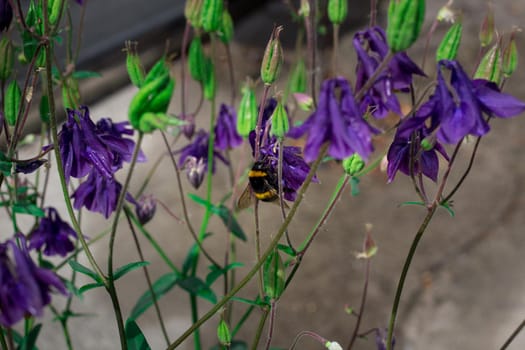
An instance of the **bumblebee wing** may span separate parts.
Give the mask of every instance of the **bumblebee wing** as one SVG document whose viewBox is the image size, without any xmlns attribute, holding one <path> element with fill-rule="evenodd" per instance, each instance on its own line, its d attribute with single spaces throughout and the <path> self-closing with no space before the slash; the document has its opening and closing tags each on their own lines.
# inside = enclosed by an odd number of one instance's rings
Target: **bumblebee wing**
<svg viewBox="0 0 525 350">
<path fill-rule="evenodd" d="M 280 207 L 280 203 L 279 196 L 277 196 L 277 198 L 271 202 L 271 203 L 276 205 Z M 286 201 L 283 200 L 283 205 L 285 209 L 290 209 L 290 208 Z"/>
<path fill-rule="evenodd" d="M 240 196 L 237 202 L 236 211 L 240 211 L 245 209 L 248 208 L 254 204 L 255 200 L 255 198 L 252 192 L 252 190 L 249 184 L 248 184 Z"/>
</svg>

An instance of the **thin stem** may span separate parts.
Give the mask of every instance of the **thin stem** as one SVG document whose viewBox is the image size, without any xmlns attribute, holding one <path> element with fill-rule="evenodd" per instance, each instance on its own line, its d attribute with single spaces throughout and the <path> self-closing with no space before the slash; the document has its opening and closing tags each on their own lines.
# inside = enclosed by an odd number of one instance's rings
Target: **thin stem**
<svg viewBox="0 0 525 350">
<path fill-rule="evenodd" d="M 250 348 L 252 350 L 257 350 L 258 345 L 260 341 L 264 327 L 265 324 L 270 311 L 268 308 L 264 308 L 266 309 L 263 309 L 263 314 L 262 314 L 257 327 L 255 334 L 254 339 Z"/>
<path fill-rule="evenodd" d="M 183 118 L 186 113 L 186 92 L 185 94 L 186 88 L 186 51 L 188 43 L 191 26 L 189 21 L 186 21 L 184 32 L 182 40 L 181 55 L 181 72 L 180 70 L 181 78 L 181 111 Z"/>
<path fill-rule="evenodd" d="M 173 343 L 166 350 L 173 350 L 179 345 L 197 329 L 210 318 L 219 310 L 251 280 L 264 263 L 268 256 L 271 254 L 278 244 L 288 226 L 294 217 L 304 197 L 304 195 L 310 184 L 328 148 L 328 142 L 321 147 L 318 157 L 312 165 L 306 178 L 302 185 L 298 191 L 297 198 L 290 210 L 285 222 L 281 226 L 273 239 L 262 256 L 242 280 L 235 286 L 203 316 L 195 322 Z"/>
<path fill-rule="evenodd" d="M 232 55 L 231 50 L 231 48 L 229 44 L 225 44 L 226 52 L 226 56 L 228 65 L 230 84 L 230 105 L 232 105 L 232 107 L 235 102 L 236 96 L 236 94 L 235 73 L 234 68 Z"/>
<path fill-rule="evenodd" d="M 339 42 L 339 35 L 340 25 L 338 24 L 334 24 L 333 27 L 333 48 L 332 67 L 333 75 L 337 76 L 338 74 L 338 62 Z"/>
<path fill-rule="evenodd" d="M 282 138 L 280 139 L 278 145 L 279 149 L 278 156 L 278 169 L 279 199 L 282 218 L 283 222 L 285 221 L 286 217 L 284 198 L 283 187 L 283 159 L 284 147 Z M 292 250 L 295 254 L 296 251 L 292 244 L 289 234 L 288 229 L 285 232 L 285 237 L 288 245 Z"/>
<path fill-rule="evenodd" d="M 357 318 L 356 324 L 351 338 L 348 346 L 346 350 L 351 350 L 354 343 L 357 338 L 358 333 L 361 322 L 364 312 L 366 302 L 367 292 L 369 282 L 369 278 L 371 259 L 367 257 L 366 261 L 365 272 L 365 280 L 361 300 L 360 309 Z"/>
<path fill-rule="evenodd" d="M 387 55 L 379 65 L 360 90 L 356 93 L 355 97 L 356 101 L 357 101 L 361 100 L 365 93 L 375 84 L 376 80 L 382 72 L 388 65 L 393 57 L 394 57 L 394 53 L 390 51 Z"/>
<path fill-rule="evenodd" d="M 377 5 L 376 0 L 370 0 L 370 16 L 369 27 L 374 27 L 376 23 L 377 13 Z"/>
<path fill-rule="evenodd" d="M 316 20 L 317 0 L 309 0 L 309 5 L 310 9 L 308 17 L 305 18 L 305 28 L 307 44 L 307 49 L 309 56 L 310 89 L 310 93 L 315 106 L 316 104 L 316 72 L 317 69 L 316 64 L 316 51 L 317 39 L 315 25 Z"/>
<path fill-rule="evenodd" d="M 273 337 L 273 333 L 275 324 L 276 308 L 276 301 L 272 299 L 270 307 L 270 316 L 268 328 L 268 333 L 266 345 L 265 349 L 268 350 L 270 349 L 271 342 Z"/>
<path fill-rule="evenodd" d="M 255 236 L 256 256 L 258 261 L 261 260 L 261 247 L 260 236 L 259 213 L 259 201 L 255 198 L 254 209 L 255 231 Z M 264 297 L 264 291 L 263 274 L 262 269 L 259 269 L 258 274 L 258 278 L 259 296 L 262 300 Z"/>
<path fill-rule="evenodd" d="M 512 333 L 502 346 L 500 349 L 501 350 L 505 350 L 512 342 L 520 332 L 524 329 L 525 325 L 525 318 Z"/>
<path fill-rule="evenodd" d="M 260 144 L 262 129 L 262 124 L 263 114 L 270 86 L 265 84 L 262 98 L 259 109 L 257 123 L 255 131 L 256 131 L 255 146 L 255 151 L 254 155 L 255 161 L 257 161 L 259 157 L 260 151 Z"/>
</svg>

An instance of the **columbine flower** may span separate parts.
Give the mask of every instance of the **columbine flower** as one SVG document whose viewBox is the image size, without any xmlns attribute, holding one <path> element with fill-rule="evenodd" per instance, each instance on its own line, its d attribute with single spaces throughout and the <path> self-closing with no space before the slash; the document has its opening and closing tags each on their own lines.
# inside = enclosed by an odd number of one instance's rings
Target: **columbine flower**
<svg viewBox="0 0 525 350">
<path fill-rule="evenodd" d="M 13 11 L 9 0 L 0 0 L 0 31 L 6 31 L 9 27 L 13 17 Z"/>
<path fill-rule="evenodd" d="M 379 75 L 372 87 L 367 91 L 359 102 L 362 113 L 369 111 L 377 118 L 383 118 L 390 111 L 401 114 L 399 102 L 394 92 L 395 90 L 408 91 L 414 74 L 425 76 L 424 72 L 403 52 L 398 52 L 392 59 L 388 65 L 387 69 Z M 358 64 L 356 70 L 357 79 L 355 89 L 360 90 L 366 83 L 386 56 L 388 55 L 389 49 L 384 31 L 379 27 L 373 27 L 361 32 L 354 34 L 353 43 L 358 59 Z"/>
<path fill-rule="evenodd" d="M 426 137 L 432 138 L 429 130 L 424 124 L 424 119 L 417 116 L 406 120 L 398 127 L 395 137 L 390 147 L 387 155 L 388 163 L 387 170 L 388 182 L 392 182 L 397 172 L 400 171 L 409 176 L 411 171 L 415 174 L 422 174 L 436 182 L 439 170 L 439 162 L 437 152 L 441 153 L 444 158 L 448 161 L 448 157 L 444 148 L 440 143 L 434 140 L 428 149 L 423 149 L 421 143 Z"/>
<path fill-rule="evenodd" d="M 225 150 L 234 148 L 242 144 L 243 138 L 237 133 L 236 126 L 236 114 L 234 108 L 226 105 L 227 104 L 221 104 L 219 115 L 216 123 L 215 130 L 215 147 L 220 150 Z"/>
<path fill-rule="evenodd" d="M 29 248 L 39 250 L 44 246 L 43 253 L 48 256 L 59 255 L 63 257 L 74 250 L 74 245 L 70 238 L 76 238 L 77 234 L 68 223 L 63 221 L 55 208 L 49 207 L 46 210 L 46 217 L 42 218 L 39 225 L 32 233 L 30 237 L 30 244 Z"/>
<path fill-rule="evenodd" d="M 192 164 L 198 165 L 199 163 L 203 166 L 200 169 L 203 175 L 207 172 L 208 166 L 208 152 L 209 134 L 205 131 L 201 129 L 197 133 L 194 138 L 193 142 L 189 144 L 183 148 L 175 152 L 176 154 L 180 153 L 179 166 L 188 169 L 188 167 L 185 167 L 187 160 L 192 161 Z M 230 164 L 228 162 L 218 151 L 214 150 L 214 158 L 212 162 L 212 173 L 216 172 L 215 171 L 215 158 L 219 159 L 226 164 Z M 200 185 L 201 179 L 198 185 Z M 191 181 L 193 186 L 193 181 L 189 180 Z"/>
<path fill-rule="evenodd" d="M 74 208 L 79 209 L 84 206 L 89 210 L 94 212 L 98 212 L 102 214 L 107 218 L 115 211 L 117 203 L 122 187 L 122 186 L 114 177 L 108 178 L 100 175 L 96 168 L 94 168 L 85 181 L 81 183 L 72 196 L 74 199 Z"/>
<path fill-rule="evenodd" d="M 322 85 L 317 110 L 301 125 L 290 130 L 289 136 L 296 138 L 308 132 L 308 137 L 304 150 L 304 159 L 309 162 L 316 158 L 322 145 L 327 142 L 331 143 L 327 153 L 337 159 L 343 159 L 355 153 L 359 154 L 362 158 L 367 159 L 373 149 L 371 140 L 374 130 L 366 123 L 358 109 L 351 89 L 347 80 L 343 78 L 336 78 L 325 81 Z"/>
<path fill-rule="evenodd" d="M 437 132 L 437 139 L 445 143 L 455 144 L 467 135 L 482 136 L 491 129 L 483 117 L 483 113 L 503 118 L 515 116 L 525 111 L 525 104 L 512 96 L 507 94 L 501 93 L 495 84 L 483 79 L 470 80 L 458 62 L 454 61 L 443 60 L 438 63 L 438 83 L 434 95 L 418 110 L 417 115 L 422 118 L 431 117 L 432 129 L 439 128 Z M 450 69 L 450 84 L 446 83 L 443 75 L 442 68 Z"/>
<path fill-rule="evenodd" d="M 58 276 L 51 271 L 37 266 L 32 260 L 27 250 L 25 237 L 19 234 L 17 237 L 20 247 L 14 239 L 0 245 L 0 324 L 5 327 L 11 327 L 27 315 L 37 316 L 41 316 L 44 308 L 51 300 L 50 291 L 54 289 L 65 295 L 67 292 L 64 285 Z M 11 253 L 14 259 L 9 258 Z"/>
<path fill-rule="evenodd" d="M 141 225 L 144 225 L 152 219 L 156 211 L 157 201 L 153 195 L 144 195 L 138 200 L 132 202 L 135 206 L 135 213 Z"/>
</svg>

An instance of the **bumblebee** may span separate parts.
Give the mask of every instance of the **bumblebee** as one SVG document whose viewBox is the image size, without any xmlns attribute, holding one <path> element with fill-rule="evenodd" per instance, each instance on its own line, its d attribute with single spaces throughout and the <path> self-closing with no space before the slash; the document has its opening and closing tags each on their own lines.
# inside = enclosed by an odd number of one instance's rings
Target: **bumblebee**
<svg viewBox="0 0 525 350">
<path fill-rule="evenodd" d="M 278 177 L 275 169 L 271 169 L 265 161 L 261 160 L 254 163 L 254 164 L 248 174 L 249 183 L 248 185 L 239 198 L 237 205 L 237 209 L 240 210 L 247 208 L 253 204 L 254 198 L 266 202 L 273 202 L 278 203 L 277 201 L 279 197 L 278 188 Z"/>
</svg>

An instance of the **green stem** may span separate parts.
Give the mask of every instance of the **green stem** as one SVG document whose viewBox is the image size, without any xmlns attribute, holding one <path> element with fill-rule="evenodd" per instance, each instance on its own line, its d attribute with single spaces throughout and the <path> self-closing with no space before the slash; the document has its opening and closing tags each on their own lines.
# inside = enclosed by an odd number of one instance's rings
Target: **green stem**
<svg viewBox="0 0 525 350">
<path fill-rule="evenodd" d="M 361 300 L 360 308 L 355 327 L 350 341 L 348 347 L 347 345 L 347 350 L 351 350 L 354 343 L 357 338 L 360 326 L 364 311 L 364 306 L 365 308 L 368 286 L 369 282 L 370 266 L 371 259 L 367 257 L 366 261 L 365 272 L 365 280 Z"/>
<path fill-rule="evenodd" d="M 340 25 L 338 24 L 334 24 L 333 27 L 333 48 L 332 67 L 333 75 L 337 76 L 338 74 L 338 62 L 339 42 L 339 33 Z"/>
<path fill-rule="evenodd" d="M 291 208 L 286 220 L 280 228 L 274 238 L 269 245 L 265 252 L 243 279 L 234 287 L 204 315 L 200 319 L 195 322 L 173 343 L 166 350 L 173 350 L 179 345 L 198 328 L 215 314 L 219 310 L 250 281 L 259 270 L 269 256 L 277 246 L 288 226 L 294 217 L 303 199 L 304 195 L 310 184 L 318 167 L 327 151 L 329 143 L 327 143 L 322 146 L 318 156 L 312 165 L 308 174 L 303 184 L 298 192 L 296 200 Z"/>
<path fill-rule="evenodd" d="M 250 348 L 252 350 L 256 350 L 260 341 L 264 327 L 266 321 L 268 317 L 270 309 L 266 308 L 264 309 L 263 310 L 263 314 L 262 314 L 257 327 L 254 339 Z"/>
</svg>

